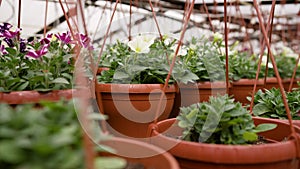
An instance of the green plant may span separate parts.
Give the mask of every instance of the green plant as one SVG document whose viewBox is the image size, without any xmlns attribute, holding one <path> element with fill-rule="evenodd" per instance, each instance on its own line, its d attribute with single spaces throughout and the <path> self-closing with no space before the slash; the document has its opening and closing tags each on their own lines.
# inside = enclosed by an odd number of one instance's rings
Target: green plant
<svg viewBox="0 0 300 169">
<path fill-rule="evenodd" d="M 257 91 L 254 96 L 254 102 L 253 113 L 255 116 L 259 116 L 263 117 L 281 119 L 287 119 L 287 116 L 285 107 L 283 102 L 281 93 L 279 88 L 273 88 L 269 90 L 265 89 L 264 91 L 260 90 Z M 288 102 L 288 107 L 289 105 L 291 115 L 294 120 L 300 120 L 300 91 L 299 89 L 295 89 L 290 92 L 286 92 L 286 98 Z M 250 96 L 247 100 L 251 100 Z"/>
<path fill-rule="evenodd" d="M 65 102 L 41 103 L 42 108 L 34 108 L 33 104 L 21 105 L 13 108 L 5 104 L 0 104 L 1 109 L 0 114 L 0 168 L 13 169 L 51 169 L 55 168 L 66 169 L 84 168 L 83 158 L 82 137 L 81 129 L 72 102 L 65 103 Z"/>
<path fill-rule="evenodd" d="M 21 29 L 15 29 L 10 23 L 1 23 L 0 26 L 0 92 L 31 90 L 45 91 L 61 89 L 68 89 L 72 88 L 74 65 L 74 52 L 76 45 L 86 48 L 91 49 L 89 38 L 81 34 L 76 34 L 74 38 L 71 38 L 71 34 L 68 32 L 65 33 L 49 34 L 44 38 L 38 38 L 36 37 L 27 39 L 17 36 L 21 34 Z"/>
<path fill-rule="evenodd" d="M 243 78 L 250 79 L 255 79 L 257 70 L 258 68 L 258 60 L 256 56 L 254 55 L 249 56 L 248 52 L 241 52 L 236 50 L 230 55 L 229 56 L 229 67 L 230 77 L 232 81 L 238 81 L 238 80 Z M 260 78 L 264 77 L 264 71 L 262 68 L 259 74 L 259 78 Z"/>
<path fill-rule="evenodd" d="M 174 56 L 175 49 L 176 45 L 176 40 L 163 35 L 163 39 L 160 39 L 153 35 L 139 35 L 132 40 L 126 43 L 119 41 L 113 44 L 108 44 L 105 51 L 103 53 L 100 60 L 99 67 L 106 67 L 110 69 L 108 70 L 102 71 L 100 76 L 98 76 L 98 81 L 101 83 L 120 83 L 143 84 L 164 83 L 170 69 L 171 60 Z M 172 76 L 169 83 L 174 83 L 175 81 L 179 81 L 184 83 L 191 82 L 198 79 L 196 75 L 187 70 L 178 60 L 172 72 Z M 181 49 L 178 55 L 185 55 L 184 49 Z"/>
<path fill-rule="evenodd" d="M 0 168 L 11 169 L 52 169 L 56 168 L 63 169 L 85 169 L 83 143 L 83 134 L 82 129 L 76 114 L 73 101 L 64 101 L 62 100 L 58 102 L 40 102 L 41 107 L 37 108 L 32 104 L 19 105 L 14 108 L 6 104 L 0 104 Z M 99 128 L 99 120 L 105 120 L 105 117 L 98 113 L 93 113 L 88 116 L 88 119 L 93 128 L 93 132 L 92 133 L 96 142 L 109 139 L 110 135 L 104 134 Z M 124 163 L 124 159 L 116 158 L 97 157 L 95 160 L 95 168 L 102 168 L 106 166 L 122 166 L 126 165 L 126 160 Z M 95 147 L 95 151 L 103 151 L 116 152 L 109 147 L 99 144 Z"/>
<path fill-rule="evenodd" d="M 182 139 L 190 141 L 209 143 L 222 144 L 245 144 L 254 142 L 258 140 L 258 136 L 257 133 L 262 131 L 271 130 L 277 126 L 273 124 L 263 124 L 256 126 L 254 125 L 252 117 L 246 108 L 245 108 L 238 102 L 236 102 L 227 95 L 219 95 L 215 97 L 210 97 L 209 102 L 203 102 L 194 104 L 187 107 L 181 107 L 181 111 L 179 116 L 177 116 L 178 123 L 179 127 L 184 128 Z"/>
<path fill-rule="evenodd" d="M 222 38 L 218 37 L 219 33 L 214 35 L 214 40 L 212 41 L 205 37 L 199 38 L 193 37 L 189 43 L 188 41 L 188 51 L 187 55 L 184 55 L 180 57 L 181 60 L 186 69 L 197 75 L 199 79 L 196 81 L 220 81 L 225 80 L 225 56 L 222 52 L 222 48 L 224 47 L 222 43 Z"/>
<path fill-rule="evenodd" d="M 297 65 L 296 78 L 300 78 L 300 63 L 296 64 L 297 58 L 299 56 L 288 49 L 289 48 L 283 47 L 283 49 L 279 50 L 279 52 L 274 55 L 277 67 L 281 78 L 291 78 L 293 74 L 295 66 Z M 271 61 L 269 61 L 268 68 L 268 76 L 275 77 L 275 73 Z M 265 67 L 266 63 L 262 66 Z"/>
</svg>

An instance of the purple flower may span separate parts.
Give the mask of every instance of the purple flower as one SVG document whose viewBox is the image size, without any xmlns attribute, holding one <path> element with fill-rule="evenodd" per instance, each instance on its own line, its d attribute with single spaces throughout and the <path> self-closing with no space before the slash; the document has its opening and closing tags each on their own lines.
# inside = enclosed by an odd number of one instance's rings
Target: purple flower
<svg viewBox="0 0 300 169">
<path fill-rule="evenodd" d="M 51 43 L 50 42 L 50 40 L 48 38 L 44 38 L 40 40 L 40 43 L 43 45 Z"/>
<path fill-rule="evenodd" d="M 2 53 L 4 55 L 8 54 L 8 53 L 5 49 L 4 45 L 1 44 L 1 40 L 0 42 L 0 53 Z"/>
<path fill-rule="evenodd" d="M 50 33 L 45 36 L 47 37 L 45 38 L 52 39 L 53 34 L 51 33 Z"/>
<path fill-rule="evenodd" d="M 11 24 L 7 23 L 1 23 L 0 26 L 0 32 L 5 32 L 3 31 L 8 30 L 12 27 L 13 27 Z"/>
<path fill-rule="evenodd" d="M 49 44 L 51 41 L 53 34 L 51 33 L 49 34 L 47 34 L 45 38 L 41 39 L 40 42 L 42 45 Z"/>
<path fill-rule="evenodd" d="M 9 47 L 14 47 L 14 44 L 12 39 L 6 38 L 3 40 L 6 42 Z"/>
<path fill-rule="evenodd" d="M 28 50 L 28 51 L 26 55 L 29 56 L 30 56 L 37 59 L 38 58 L 39 58 L 44 55 L 48 52 L 48 48 L 49 46 L 47 43 L 45 46 L 44 44 L 40 50 L 35 50 L 37 51 L 33 50 Z"/>
<path fill-rule="evenodd" d="M 20 42 L 20 51 L 21 53 L 25 53 L 26 51 L 26 45 L 27 41 L 25 39 L 21 39 Z"/>
<path fill-rule="evenodd" d="M 91 40 L 87 35 L 79 34 L 76 35 L 76 40 L 78 41 L 80 46 L 86 48 L 91 49 L 89 50 L 93 50 L 93 46 L 90 44 Z"/>
<path fill-rule="evenodd" d="M 16 31 L 13 31 L 5 30 L 2 32 L 0 32 L 0 37 L 3 37 L 11 39 L 17 36 L 19 33 L 21 29 L 17 28 Z"/>
<path fill-rule="evenodd" d="M 67 33 L 63 33 L 60 35 L 59 33 L 54 35 L 56 36 L 56 37 L 65 44 L 67 44 L 71 43 L 72 39 L 71 41 L 71 36 L 70 32 L 65 32 Z"/>
</svg>

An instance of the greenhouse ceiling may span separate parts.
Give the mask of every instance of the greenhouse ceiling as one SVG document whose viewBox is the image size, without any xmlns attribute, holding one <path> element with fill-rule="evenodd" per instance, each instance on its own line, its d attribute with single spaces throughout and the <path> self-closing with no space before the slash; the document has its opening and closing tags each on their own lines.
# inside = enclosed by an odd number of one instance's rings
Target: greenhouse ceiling
<svg viewBox="0 0 300 169">
<path fill-rule="evenodd" d="M 80 1 L 72 0 L 21 0 L 21 9 L 19 6 L 19 0 L 2 0 L 0 11 L 1 13 L 0 22 L 9 22 L 15 25 L 18 25 L 18 15 L 20 10 L 20 24 L 23 30 L 23 36 L 41 36 L 44 31 L 44 24 L 47 32 L 56 32 L 69 30 L 62 8 L 62 5 L 68 15 L 70 20 L 77 24 L 80 30 L 84 30 L 83 22 L 79 18 L 75 11 L 79 11 L 75 4 Z M 122 0 L 117 7 L 117 11 L 113 19 L 112 26 L 110 29 L 111 34 L 117 37 L 123 36 L 125 38 L 128 36 L 129 18 L 131 19 L 130 25 L 132 34 L 142 31 L 151 32 L 157 30 L 153 20 L 153 15 L 148 0 Z M 258 18 L 255 11 L 252 0 L 242 0 L 238 1 L 226 1 L 230 33 L 228 38 L 236 40 L 241 40 L 245 39 L 245 33 L 249 35 L 248 40 L 258 40 L 261 35 L 259 28 Z M 293 45 L 298 45 L 300 40 L 300 16 L 300 0 L 286 0 L 284 1 L 276 1 L 272 31 L 274 35 L 273 40 L 287 42 Z M 224 0 L 195 0 L 195 5 L 187 33 L 187 35 L 204 34 L 212 33 L 212 30 L 222 32 L 224 31 Z M 92 0 L 86 0 L 83 5 L 86 25 L 88 33 L 92 36 L 94 41 L 98 42 L 102 40 L 107 28 L 116 1 Z M 172 0 L 166 1 L 152 0 L 151 3 L 153 5 L 155 13 L 158 19 L 159 26 L 163 33 L 180 33 L 181 31 L 186 8 L 191 2 L 183 0 Z M 263 0 L 258 3 L 266 23 L 270 14 L 272 1 L 268 0 Z M 130 4 L 132 4 L 132 15 L 130 16 Z M 115 38 L 111 36 L 111 39 Z"/>
</svg>

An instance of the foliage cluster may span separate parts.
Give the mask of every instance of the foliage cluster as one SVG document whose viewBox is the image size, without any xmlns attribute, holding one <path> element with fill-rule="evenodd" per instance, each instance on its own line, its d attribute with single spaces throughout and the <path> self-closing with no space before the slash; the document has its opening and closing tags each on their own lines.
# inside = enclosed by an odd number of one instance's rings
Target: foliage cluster
<svg viewBox="0 0 300 169">
<path fill-rule="evenodd" d="M 255 127 L 252 117 L 247 109 L 242 106 L 240 102 L 236 102 L 227 95 L 219 95 L 214 97 L 210 97 L 209 102 L 204 102 L 198 103 L 185 107 L 181 107 L 181 111 L 177 118 L 179 127 L 184 129 L 182 138 L 185 140 L 204 143 L 225 144 L 246 144 L 254 142 L 258 140 L 258 136 L 257 133 L 275 128 L 277 126 L 274 124 L 261 124 Z"/>
</svg>

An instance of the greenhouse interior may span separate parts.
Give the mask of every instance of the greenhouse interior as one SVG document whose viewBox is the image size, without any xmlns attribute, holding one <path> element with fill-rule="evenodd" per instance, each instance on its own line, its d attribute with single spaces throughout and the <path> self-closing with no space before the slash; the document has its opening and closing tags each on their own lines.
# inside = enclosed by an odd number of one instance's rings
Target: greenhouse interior
<svg viewBox="0 0 300 169">
<path fill-rule="evenodd" d="M 0 0 L 0 168 L 7 169 L 300 169 L 300 0 L 294 0 L 44 0 Z"/>
</svg>

